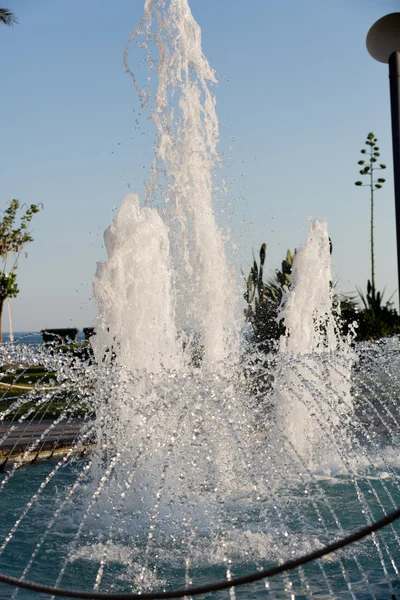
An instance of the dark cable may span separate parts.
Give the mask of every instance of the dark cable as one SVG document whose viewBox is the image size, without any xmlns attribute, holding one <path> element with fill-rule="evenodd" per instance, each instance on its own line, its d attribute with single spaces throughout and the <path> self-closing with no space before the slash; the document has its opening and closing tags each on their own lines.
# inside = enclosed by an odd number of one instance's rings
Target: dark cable
<svg viewBox="0 0 400 600">
<path fill-rule="evenodd" d="M 21 580 L 0 573 L 0 582 L 20 588 L 52 595 L 70 598 L 76 598 L 92 600 L 157 600 L 167 598 L 180 598 L 214 592 L 251 583 L 295 569 L 352 544 L 368 536 L 390 524 L 400 518 L 400 508 L 372 524 L 362 528 L 343 538 L 314 551 L 295 559 L 290 559 L 282 564 L 228 580 L 180 589 L 147 593 L 119 593 L 119 594 L 62 589 L 29 581 Z"/>
</svg>

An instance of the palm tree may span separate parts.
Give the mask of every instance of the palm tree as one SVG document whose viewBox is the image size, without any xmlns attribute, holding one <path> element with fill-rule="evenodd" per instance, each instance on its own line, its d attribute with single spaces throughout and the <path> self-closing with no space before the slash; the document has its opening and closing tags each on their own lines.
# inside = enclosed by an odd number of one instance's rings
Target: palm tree
<svg viewBox="0 0 400 600">
<path fill-rule="evenodd" d="M 18 23 L 18 22 L 15 16 L 9 9 L 5 8 L 0 8 L 0 22 L 6 25 L 11 26 Z"/>
</svg>

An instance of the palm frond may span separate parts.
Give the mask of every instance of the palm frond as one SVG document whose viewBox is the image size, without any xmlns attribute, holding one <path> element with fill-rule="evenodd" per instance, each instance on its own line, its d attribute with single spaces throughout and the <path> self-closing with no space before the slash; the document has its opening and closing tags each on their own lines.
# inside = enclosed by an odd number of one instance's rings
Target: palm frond
<svg viewBox="0 0 400 600">
<path fill-rule="evenodd" d="M 18 24 L 18 21 L 13 12 L 6 8 L 0 8 L 0 22 L 8 26 L 13 26 L 14 24 Z"/>
</svg>

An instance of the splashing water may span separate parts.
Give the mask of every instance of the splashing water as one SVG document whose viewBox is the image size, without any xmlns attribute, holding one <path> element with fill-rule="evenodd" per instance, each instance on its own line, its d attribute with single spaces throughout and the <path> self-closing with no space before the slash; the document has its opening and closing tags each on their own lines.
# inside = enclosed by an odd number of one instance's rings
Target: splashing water
<svg viewBox="0 0 400 600">
<path fill-rule="evenodd" d="M 351 386 L 350 379 L 352 364 L 356 357 L 350 346 L 350 340 L 341 337 L 338 324 L 338 307 L 334 306 L 330 244 L 326 222 L 311 221 L 307 245 L 297 251 L 293 267 L 291 290 L 283 296 L 281 311 L 278 318 L 285 320 L 286 334 L 280 338 L 280 354 L 293 359 L 287 364 L 283 363 L 278 375 L 277 403 L 283 428 L 300 454 L 312 461 L 314 456 L 316 466 L 338 458 L 330 445 L 325 443 L 326 437 L 324 428 L 328 422 L 329 427 L 346 431 L 353 412 L 350 390 Z M 300 379 L 306 382 L 300 392 L 296 391 Z M 339 446 L 343 451 L 346 441 L 345 437 Z"/>
<path fill-rule="evenodd" d="M 150 107 L 158 139 L 144 206 L 136 194 L 128 194 L 105 236 L 107 260 L 98 264 L 93 284 L 99 315 L 92 344 L 95 360 L 73 347 L 1 344 L 1 467 L 0 571 L 51 584 L 113 592 L 145 591 L 186 586 L 240 575 L 317 548 L 380 517 L 400 503 L 398 378 L 400 346 L 398 338 L 355 347 L 340 334 L 332 287 L 332 274 L 327 223 L 312 222 L 306 246 L 298 251 L 293 267 L 292 286 L 280 306 L 286 329 L 277 352 L 263 357 L 246 347 L 234 318 L 235 288 L 212 206 L 213 173 L 218 166 L 218 122 L 211 88 L 217 78 L 202 53 L 200 30 L 185 0 L 146 0 L 143 18 L 129 40 L 123 59 L 144 107 Z M 266 582 L 231 591 L 230 598 L 353 598 L 393 599 L 396 590 L 400 552 L 399 526 L 394 525 L 337 555 Z M 141 87 L 128 63 L 128 51 L 133 41 L 144 54 L 150 77 Z M 28 592 L 20 591 L 12 595 L 23 599 Z M 263 384 L 273 379 L 272 390 Z"/>
<path fill-rule="evenodd" d="M 186 0 L 175 0 L 165 8 L 165 4 L 156 0 L 147 0 L 142 20 L 129 39 L 124 55 L 124 63 L 145 106 L 149 104 L 152 94 L 150 82 L 140 89 L 128 62 L 128 50 L 133 39 L 147 51 L 146 58 L 151 72 L 155 69 L 157 73 L 157 84 L 151 116 L 156 127 L 158 141 L 148 189 L 148 204 L 157 192 L 161 195 L 161 209 L 172 239 L 171 251 L 174 268 L 173 277 L 179 329 L 186 332 L 195 331 L 199 334 L 198 343 L 204 348 L 204 362 L 208 365 L 225 360 L 234 351 L 235 325 L 233 318 L 236 293 L 233 274 L 227 264 L 221 232 L 216 223 L 212 204 L 213 172 L 219 161 L 217 150 L 219 134 L 218 120 L 215 109 L 215 100 L 209 85 L 216 82 L 216 77 L 202 51 L 200 28 L 193 18 Z M 157 58 L 151 55 L 151 45 L 156 46 Z"/>
<path fill-rule="evenodd" d="M 97 361 L 101 362 L 107 354 L 132 371 L 149 371 L 156 374 L 162 369 L 168 370 L 179 368 L 179 354 L 177 339 L 177 332 L 174 321 L 174 303 L 171 286 L 169 246 L 168 232 L 157 211 L 149 208 L 140 208 L 137 194 L 127 194 L 112 225 L 105 233 L 105 242 L 108 255 L 108 263 L 99 263 L 94 282 L 94 293 L 98 307 L 98 324 L 96 328 L 96 336 L 93 346 Z"/>
<path fill-rule="evenodd" d="M 282 353 L 304 354 L 315 353 L 334 352 L 342 348 L 345 342 L 339 334 L 336 320 L 333 315 L 332 270 L 331 263 L 330 246 L 326 222 L 311 221 L 307 245 L 297 251 L 292 274 L 292 286 L 290 292 L 283 297 L 283 305 L 279 317 L 284 319 L 287 334 L 280 339 L 280 349 Z"/>
</svg>

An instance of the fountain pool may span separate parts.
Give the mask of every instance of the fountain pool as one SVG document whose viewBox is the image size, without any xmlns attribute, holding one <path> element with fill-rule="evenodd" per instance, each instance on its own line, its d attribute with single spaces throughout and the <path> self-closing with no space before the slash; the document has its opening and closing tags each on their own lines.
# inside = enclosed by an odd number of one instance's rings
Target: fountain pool
<svg viewBox="0 0 400 600">
<path fill-rule="evenodd" d="M 8 444 L 0 476 L 0 573 L 64 588 L 111 593 L 163 591 L 236 577 L 314 550 L 382 517 L 400 505 L 399 408 L 400 341 L 396 338 L 356 346 L 342 337 L 333 310 L 331 259 L 326 222 L 311 221 L 308 241 L 298 253 L 293 267 L 293 283 L 280 308 L 287 330 L 275 352 L 266 356 L 240 336 L 241 325 L 235 318 L 236 280 L 225 256 L 224 237 L 215 220 L 213 205 L 213 173 L 218 164 L 218 122 L 212 88 L 216 78 L 202 51 L 200 30 L 186 0 L 146 0 L 143 18 L 129 40 L 123 59 L 144 107 L 149 107 L 158 138 L 145 203 L 128 193 L 105 237 L 107 260 L 98 264 L 93 284 L 99 317 L 89 359 L 55 348 L 6 343 L 0 346 L 0 359 L 13 383 L 3 384 L 1 445 Z M 339 598 L 390 600 L 399 595 L 400 529 L 397 522 L 347 549 L 272 579 L 219 592 L 216 598 Z M 143 53 L 151 76 L 141 88 L 128 61 L 132 43 Z M 55 378 L 39 381 L 26 393 L 15 392 L 38 364 Z M 0 598 L 47 598 L 42 594 L 0 586 Z M 80 423 L 74 443 L 60 444 L 68 426 Z M 38 461 L 45 448 L 48 459 Z"/>
</svg>

